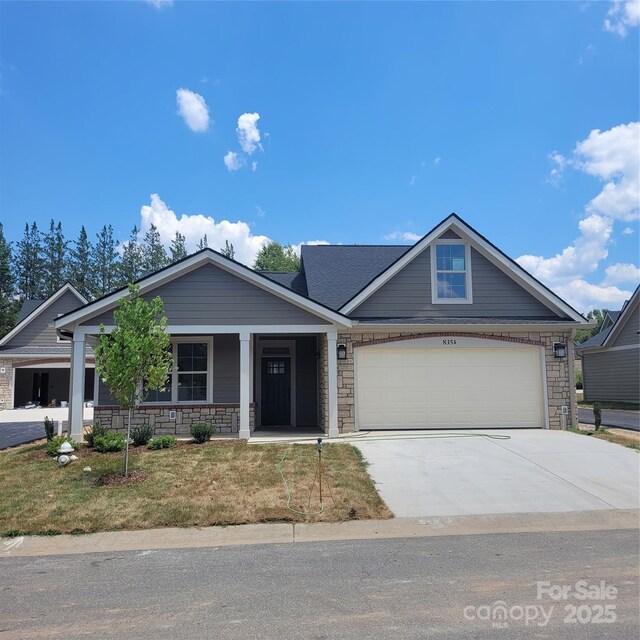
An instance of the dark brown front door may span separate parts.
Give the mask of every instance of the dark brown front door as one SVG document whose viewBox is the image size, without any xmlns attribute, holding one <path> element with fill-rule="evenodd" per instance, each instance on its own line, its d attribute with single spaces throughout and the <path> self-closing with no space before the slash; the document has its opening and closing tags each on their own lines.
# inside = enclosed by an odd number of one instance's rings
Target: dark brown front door
<svg viewBox="0 0 640 640">
<path fill-rule="evenodd" d="M 262 357 L 261 382 L 261 425 L 266 426 L 291 426 L 291 381 L 290 358 L 278 357 Z"/>
</svg>

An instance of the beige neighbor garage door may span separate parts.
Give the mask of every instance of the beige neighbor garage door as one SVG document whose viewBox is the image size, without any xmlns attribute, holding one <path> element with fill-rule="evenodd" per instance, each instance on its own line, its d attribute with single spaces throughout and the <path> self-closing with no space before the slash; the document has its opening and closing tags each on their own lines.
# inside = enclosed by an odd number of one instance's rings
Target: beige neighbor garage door
<svg viewBox="0 0 640 640">
<path fill-rule="evenodd" d="M 456 344 L 441 348 L 419 346 L 426 341 L 415 341 L 418 346 L 407 348 L 395 343 L 381 347 L 362 347 L 356 350 L 355 375 L 357 414 L 357 422 L 360 429 L 491 427 L 543 427 L 545 423 L 540 348 L 502 343 L 509 346 L 473 348 L 465 346 L 459 338 Z"/>
</svg>

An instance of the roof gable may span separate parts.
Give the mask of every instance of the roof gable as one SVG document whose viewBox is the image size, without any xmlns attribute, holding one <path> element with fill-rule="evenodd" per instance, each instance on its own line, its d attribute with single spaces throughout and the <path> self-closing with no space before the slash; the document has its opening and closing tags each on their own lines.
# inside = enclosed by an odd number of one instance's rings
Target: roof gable
<svg viewBox="0 0 640 640">
<path fill-rule="evenodd" d="M 640 312 L 639 308 L 640 292 L 640 286 L 639 286 L 623 309 L 606 337 L 602 343 L 603 347 L 635 345 L 640 342 Z"/>
<path fill-rule="evenodd" d="M 588 324 L 588 321 L 569 305 L 526 271 L 455 214 L 451 214 L 428 233 L 412 247 L 400 256 L 387 268 L 375 277 L 346 303 L 339 310 L 345 314 L 350 314 L 383 285 L 426 250 L 432 242 L 450 230 L 465 240 L 476 250 L 558 316 L 568 318 L 581 324 Z"/>
<path fill-rule="evenodd" d="M 53 322 L 58 313 L 66 313 L 88 302 L 70 283 L 66 284 L 44 301 L 30 301 L 39 304 L 27 305 L 23 304 L 21 311 L 22 318 L 11 331 L 0 340 L 0 346 L 23 344 L 29 344 L 38 342 L 38 338 L 47 328 L 49 323 Z M 35 328 L 27 338 L 26 334 L 31 327 Z M 47 310 L 56 315 L 47 316 Z M 52 338 L 55 334 L 51 330 Z M 22 310 L 26 311 L 22 315 Z M 25 336 L 23 341 L 21 336 Z"/>
<path fill-rule="evenodd" d="M 159 271 L 144 277 L 137 282 L 143 295 L 154 291 L 205 265 L 213 265 L 237 282 L 240 290 L 244 281 L 308 313 L 330 322 L 345 326 L 350 326 L 350 320 L 339 313 L 302 295 L 273 279 L 251 269 L 211 249 L 207 248 Z M 102 314 L 114 308 L 120 300 L 128 295 L 128 288 L 123 288 L 58 319 L 55 324 L 56 328 L 70 329 L 76 324 L 93 324 L 100 319 Z M 198 303 L 198 298 L 190 298 L 187 302 Z M 191 324 L 207 324 L 195 321 Z M 207 296 L 206 291 L 200 294 Z"/>
</svg>

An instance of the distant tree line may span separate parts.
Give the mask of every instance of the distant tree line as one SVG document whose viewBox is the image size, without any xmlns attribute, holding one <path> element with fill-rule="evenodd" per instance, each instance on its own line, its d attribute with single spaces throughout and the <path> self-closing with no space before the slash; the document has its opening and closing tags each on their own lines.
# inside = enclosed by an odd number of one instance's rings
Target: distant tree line
<svg viewBox="0 0 640 640">
<path fill-rule="evenodd" d="M 40 231 L 36 223 L 26 224 L 22 238 L 13 243 L 6 240 L 2 223 L 0 223 L 0 337 L 6 334 L 15 324 L 19 307 L 24 300 L 48 298 L 66 282 L 70 282 L 82 295 L 91 300 L 101 297 L 187 256 L 185 236 L 177 231 L 167 252 L 163 246 L 158 229 L 153 223 L 140 241 L 137 226 L 132 229 L 130 238 L 119 247 L 111 225 L 104 225 L 92 243 L 83 225 L 76 240 L 66 240 L 61 223 L 51 220 L 48 231 Z M 220 252 L 230 258 L 234 258 L 234 246 L 227 241 Z M 205 235 L 199 242 L 198 250 L 209 246 Z"/>
</svg>

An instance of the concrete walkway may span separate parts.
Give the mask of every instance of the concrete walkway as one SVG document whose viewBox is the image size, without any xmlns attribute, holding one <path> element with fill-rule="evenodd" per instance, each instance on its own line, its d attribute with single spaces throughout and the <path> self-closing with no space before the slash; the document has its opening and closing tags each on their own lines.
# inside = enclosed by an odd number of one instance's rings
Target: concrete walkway
<svg viewBox="0 0 640 640">
<path fill-rule="evenodd" d="M 367 520 L 336 523 L 286 523 L 197 528 L 172 528 L 132 531 L 107 532 L 81 535 L 33 536 L 0 539 L 0 567 L 3 558 L 168 549 L 328 541 L 423 537 L 508 533 L 616 530 L 637 528 L 640 512 L 636 510 L 623 510 L 607 511 L 595 511 L 564 513 L 530 514 L 523 513 L 474 516 L 416 518 L 397 518 L 389 520 Z"/>
<path fill-rule="evenodd" d="M 370 465 L 369 471 L 382 497 L 397 517 L 445 516 L 526 512 L 533 513 L 567 512 L 615 509 L 638 509 L 640 505 L 640 457 L 637 452 L 619 445 L 573 433 L 560 431 L 514 429 L 483 432 L 501 439 L 482 437 L 463 437 L 460 432 L 411 439 L 395 436 L 388 440 L 364 438 L 356 443 Z"/>
</svg>

